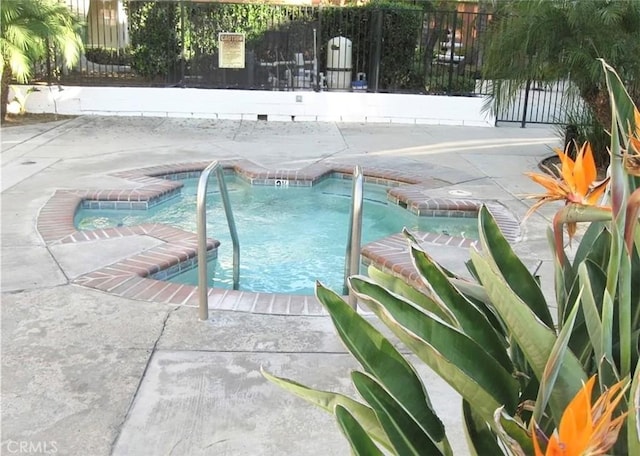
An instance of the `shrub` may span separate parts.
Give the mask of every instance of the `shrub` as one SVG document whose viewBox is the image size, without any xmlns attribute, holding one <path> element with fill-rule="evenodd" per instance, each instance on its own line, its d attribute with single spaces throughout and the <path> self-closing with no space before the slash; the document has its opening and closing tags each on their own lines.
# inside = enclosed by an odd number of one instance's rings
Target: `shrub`
<svg viewBox="0 0 640 456">
<path fill-rule="evenodd" d="M 85 55 L 88 61 L 98 64 L 111 65 L 131 65 L 131 53 L 130 49 L 115 49 L 101 48 L 90 48 L 85 50 Z"/>
<path fill-rule="evenodd" d="M 131 66 L 138 74 L 152 79 L 159 76 L 166 78 L 174 75 L 181 55 L 181 48 L 182 44 L 180 39 L 179 2 L 161 2 L 149 1 L 147 2 L 128 2 L 128 15 L 130 23 L 131 57 Z"/>
</svg>

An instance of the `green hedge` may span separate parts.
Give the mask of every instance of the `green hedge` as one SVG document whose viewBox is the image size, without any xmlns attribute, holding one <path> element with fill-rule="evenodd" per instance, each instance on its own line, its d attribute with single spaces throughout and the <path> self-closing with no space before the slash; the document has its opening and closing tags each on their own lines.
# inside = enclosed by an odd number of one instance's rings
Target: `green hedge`
<svg viewBox="0 0 640 456">
<path fill-rule="evenodd" d="M 354 76 L 356 72 L 372 73 L 376 43 L 380 41 L 379 90 L 413 90 L 423 87 L 421 75 L 416 70 L 416 49 L 422 28 L 423 8 L 408 4 L 379 2 L 358 7 L 303 7 L 257 4 L 244 4 L 136 1 L 128 3 L 132 61 L 132 67 L 138 74 L 152 78 L 159 76 L 167 78 L 178 68 L 183 51 L 187 70 L 195 74 L 211 73 L 217 66 L 218 33 L 228 31 L 245 33 L 247 51 L 253 53 L 256 59 L 270 61 L 291 59 L 295 52 L 306 52 L 306 58 L 311 60 L 313 53 L 313 28 L 317 28 L 320 66 L 321 70 L 326 64 L 326 43 L 331 37 L 344 36 L 352 40 Z"/>
<path fill-rule="evenodd" d="M 179 3 L 151 1 L 147 2 L 127 2 L 131 48 L 131 66 L 139 75 L 151 78 L 160 77 L 167 79 L 171 75 L 175 74 L 181 55 L 182 43 L 180 39 L 180 10 Z"/>
</svg>

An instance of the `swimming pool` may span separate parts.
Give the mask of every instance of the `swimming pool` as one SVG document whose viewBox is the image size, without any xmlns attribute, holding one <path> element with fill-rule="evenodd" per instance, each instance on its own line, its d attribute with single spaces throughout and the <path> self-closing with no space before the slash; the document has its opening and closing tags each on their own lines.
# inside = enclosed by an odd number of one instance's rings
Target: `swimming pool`
<svg viewBox="0 0 640 456">
<path fill-rule="evenodd" d="M 352 181 L 347 179 L 328 178 L 311 187 L 253 186 L 240 178 L 230 175 L 226 179 L 240 244 L 240 290 L 272 293 L 313 294 L 315 280 L 319 280 L 337 291 L 342 289 L 348 221 L 351 202 Z M 472 238 L 477 238 L 476 218 L 419 217 L 404 209 L 387 201 L 386 186 L 365 184 L 362 243 L 365 244 L 398 232 L 404 228 Z M 109 210 L 81 209 L 76 213 L 75 224 L 80 230 L 134 225 L 148 222 L 165 223 L 192 232 L 196 231 L 196 197 L 197 179 L 186 179 L 180 195 L 148 210 Z M 232 257 L 231 242 L 217 186 L 212 182 L 209 186 L 207 213 L 208 236 L 221 241 L 217 259 L 209 264 L 209 285 L 222 288 L 232 288 Z M 197 284 L 197 269 L 192 269 L 169 278 L 173 282 Z"/>
</svg>

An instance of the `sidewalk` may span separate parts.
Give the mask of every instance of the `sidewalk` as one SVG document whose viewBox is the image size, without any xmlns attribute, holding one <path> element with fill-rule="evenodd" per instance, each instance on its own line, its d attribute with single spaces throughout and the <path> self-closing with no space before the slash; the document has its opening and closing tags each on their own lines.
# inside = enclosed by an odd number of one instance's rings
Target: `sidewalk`
<svg viewBox="0 0 640 456">
<path fill-rule="evenodd" d="M 2 454 L 29 443 L 66 455 L 319 455 L 348 454 L 348 448 L 332 417 L 268 383 L 259 373 L 259 367 L 316 387 L 350 392 L 349 370 L 357 367 L 338 340 L 327 317 L 269 315 L 213 311 L 208 322 L 199 322 L 196 308 L 131 300 L 71 284 L 74 278 L 104 264 L 140 252 L 159 242 L 144 235 L 62 246 L 45 243 L 35 228 L 39 211 L 57 190 L 111 188 L 132 185 L 112 173 L 161 164 L 243 158 L 268 168 L 297 169 L 318 162 L 378 167 L 422 173 L 444 182 L 428 196 L 499 200 L 521 221 L 528 207 L 520 196 L 539 190 L 521 173 L 536 169 L 537 163 L 559 144 L 552 128 L 489 128 L 368 124 L 248 122 L 154 118 L 80 117 L 60 122 L 2 129 L 1 233 L 2 253 Z M 541 271 L 545 294 L 552 296 L 552 264 L 545 233 L 550 212 L 533 215 L 522 228 L 522 238 L 514 247 L 528 262 L 542 261 Z M 456 455 L 468 454 L 460 423 L 460 404 L 452 390 L 425 367 L 421 367 L 430 395 L 446 426 Z M 433 247 L 434 255 L 460 267 L 468 255 L 466 249 Z"/>
</svg>

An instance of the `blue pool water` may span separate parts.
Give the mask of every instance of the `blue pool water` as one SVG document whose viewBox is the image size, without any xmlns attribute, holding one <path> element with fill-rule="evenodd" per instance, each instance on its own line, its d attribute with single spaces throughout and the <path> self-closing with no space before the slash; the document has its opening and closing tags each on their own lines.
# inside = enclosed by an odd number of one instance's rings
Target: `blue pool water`
<svg viewBox="0 0 640 456">
<path fill-rule="evenodd" d="M 226 180 L 239 239 L 240 251 L 240 290 L 296 294 L 313 294 L 315 281 L 319 280 L 336 291 L 342 289 L 352 187 L 351 180 L 327 179 L 312 187 L 287 187 L 253 186 L 233 176 L 226 176 Z M 418 217 L 392 203 L 387 202 L 386 187 L 365 183 L 363 214 L 362 245 L 398 232 L 403 228 L 477 238 L 476 218 Z M 141 223 L 163 223 L 196 233 L 196 199 L 197 179 L 187 179 L 180 196 L 147 210 L 106 210 L 82 209 L 76 215 L 76 225 L 80 230 L 133 225 Z M 209 264 L 210 286 L 232 288 L 232 245 L 217 184 L 212 178 L 207 199 L 207 214 L 208 236 L 220 240 L 218 258 Z M 170 278 L 173 282 L 197 284 L 197 269 L 192 269 Z"/>
</svg>

